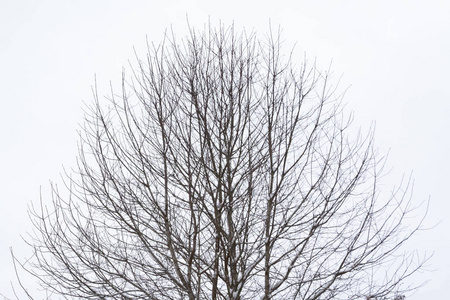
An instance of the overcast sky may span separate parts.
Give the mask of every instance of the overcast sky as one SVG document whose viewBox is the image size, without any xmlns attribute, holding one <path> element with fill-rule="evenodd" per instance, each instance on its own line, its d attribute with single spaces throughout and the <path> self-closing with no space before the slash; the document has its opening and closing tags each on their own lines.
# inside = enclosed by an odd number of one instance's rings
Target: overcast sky
<svg viewBox="0 0 450 300">
<path fill-rule="evenodd" d="M 10 246 L 23 258 L 27 252 L 20 236 L 32 230 L 27 213 L 27 205 L 38 204 L 41 187 L 43 196 L 49 196 L 49 180 L 58 182 L 63 169 L 74 167 L 77 153 L 77 130 L 83 121 L 82 106 L 92 100 L 91 89 L 95 74 L 101 88 L 120 77 L 123 66 L 128 67 L 128 60 L 134 60 L 134 48 L 144 55 L 145 38 L 158 43 L 166 28 L 173 27 L 178 36 L 186 34 L 186 15 L 194 27 L 201 27 L 210 20 L 215 25 L 220 19 L 226 24 L 235 23 L 236 27 L 255 31 L 261 35 L 267 32 L 270 19 L 273 26 L 281 26 L 286 43 L 297 43 L 297 53 L 306 52 L 307 57 L 326 69 L 332 60 L 332 69 L 338 78 L 342 73 L 341 88 L 350 87 L 346 94 L 347 109 L 355 113 L 355 126 L 367 127 L 376 120 L 376 142 L 381 152 L 389 154 L 388 167 L 392 170 L 382 184 L 387 190 L 401 180 L 402 175 L 412 173 L 415 179 L 414 200 L 418 203 L 432 197 L 426 225 L 440 224 L 435 228 L 421 233 L 407 246 L 425 253 L 435 253 L 427 268 L 433 271 L 418 274 L 410 280 L 417 283 L 430 279 L 429 283 L 407 300 L 437 299 L 448 294 L 450 279 L 449 193 L 450 147 L 449 135 L 450 125 L 450 1 L 418 0 L 356 0 L 260 1 L 249 0 L 205 1 L 83 0 L 0 0 L 0 285 L 0 293 L 11 297 L 10 280 L 16 281 L 9 251 Z M 100 94 L 108 94 L 107 89 L 101 89 Z"/>
</svg>

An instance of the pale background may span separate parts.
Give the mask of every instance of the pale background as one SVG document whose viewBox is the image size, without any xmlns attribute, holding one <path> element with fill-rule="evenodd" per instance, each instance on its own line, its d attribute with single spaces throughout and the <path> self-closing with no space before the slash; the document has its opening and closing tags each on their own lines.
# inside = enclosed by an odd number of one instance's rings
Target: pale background
<svg viewBox="0 0 450 300">
<path fill-rule="evenodd" d="M 392 170 L 383 183 L 387 189 L 398 183 L 402 175 L 412 172 L 415 179 L 414 199 L 418 203 L 431 197 L 427 225 L 440 224 L 434 229 L 420 233 L 407 247 L 434 255 L 426 271 L 410 279 L 415 283 L 432 280 L 407 300 L 446 299 L 450 287 L 449 186 L 450 75 L 450 2 L 431 0 L 418 1 L 410 0 L 355 0 L 261 1 L 229 0 L 225 1 L 201 0 L 196 1 L 88 0 L 0 0 L 0 293 L 12 297 L 10 281 L 16 282 L 9 252 L 11 246 L 20 257 L 25 257 L 27 250 L 20 236 L 31 230 L 26 205 L 38 202 L 41 187 L 44 196 L 48 196 L 50 179 L 58 182 L 64 167 L 73 168 L 77 152 L 77 131 L 82 120 L 83 102 L 91 102 L 91 89 L 95 73 L 103 95 L 110 80 L 116 81 L 120 76 L 123 66 L 128 67 L 128 59 L 134 60 L 133 46 L 143 55 L 146 35 L 150 41 L 159 42 L 165 29 L 172 25 L 179 37 L 186 33 L 186 14 L 192 26 L 201 27 L 210 20 L 215 25 L 219 19 L 228 25 L 234 20 L 236 27 L 255 31 L 261 35 L 268 31 L 270 18 L 273 27 L 282 26 L 284 39 L 290 43 L 297 42 L 297 49 L 311 60 L 317 59 L 320 66 L 327 67 L 333 61 L 332 68 L 337 75 L 343 74 L 342 87 L 350 87 L 346 94 L 347 109 L 355 113 L 355 125 L 367 128 L 372 121 L 376 121 L 376 142 L 382 152 L 390 151 L 388 165 Z M 30 289 L 34 288 L 33 282 L 28 282 Z"/>
</svg>

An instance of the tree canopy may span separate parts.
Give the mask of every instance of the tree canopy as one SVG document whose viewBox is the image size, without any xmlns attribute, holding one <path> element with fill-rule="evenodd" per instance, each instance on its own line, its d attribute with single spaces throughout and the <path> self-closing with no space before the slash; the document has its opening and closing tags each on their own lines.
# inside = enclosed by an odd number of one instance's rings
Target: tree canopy
<svg viewBox="0 0 450 300">
<path fill-rule="evenodd" d="M 422 265 L 413 252 L 397 251 L 419 227 L 409 227 L 403 222 L 412 210 L 410 199 L 410 182 L 406 181 L 388 195 L 379 193 L 378 183 L 383 172 L 384 158 L 377 153 L 371 129 L 366 135 L 350 129 L 352 116 L 343 111 L 342 98 L 328 71 L 323 72 L 307 62 L 295 65 L 292 51 L 284 54 L 280 34 L 270 33 L 263 38 L 245 31 L 237 32 L 233 26 L 208 27 L 201 31 L 191 30 L 189 36 L 179 41 L 170 34 L 160 45 L 148 44 L 148 54 L 134 65 L 129 76 L 124 73 L 120 94 L 112 90 L 106 100 L 100 99 L 94 87 L 94 100 L 87 110 L 84 126 L 80 132 L 78 166 L 73 175 L 67 175 L 63 193 L 54 184 L 52 202 L 32 210 L 36 234 L 28 241 L 34 250 L 33 265 L 24 264 L 25 269 L 37 277 L 44 290 L 66 298 L 107 299 L 393 299 L 412 288 L 405 280 Z"/>
</svg>

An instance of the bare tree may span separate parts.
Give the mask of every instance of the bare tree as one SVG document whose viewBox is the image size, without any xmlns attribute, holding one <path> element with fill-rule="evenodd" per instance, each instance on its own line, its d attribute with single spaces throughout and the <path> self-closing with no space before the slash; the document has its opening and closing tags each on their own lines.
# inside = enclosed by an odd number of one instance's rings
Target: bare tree
<svg viewBox="0 0 450 300">
<path fill-rule="evenodd" d="M 387 196 L 379 197 L 378 183 L 384 162 L 377 154 L 373 142 L 373 133 L 348 135 L 351 118 L 342 112 L 342 96 L 330 82 L 330 72 L 321 72 L 306 62 L 297 67 L 293 62 L 292 55 L 282 55 L 280 34 L 272 34 L 260 40 L 255 34 L 237 33 L 233 27 L 207 28 L 202 33 L 194 30 L 182 42 L 169 35 L 158 47 L 149 43 L 147 57 L 134 66 L 132 76 L 124 76 L 120 95 L 112 91 L 105 104 L 93 91 L 95 100 L 88 110 L 81 136 L 77 171 L 65 179 L 67 194 L 53 186 L 53 205 L 32 209 L 36 234 L 29 242 L 34 249 L 34 264 L 25 268 L 38 278 L 45 290 L 67 298 L 108 299 L 391 299 L 412 288 L 404 281 L 422 265 L 415 255 L 397 251 L 419 227 L 407 228 L 403 222 L 411 211 L 409 180 Z"/>
</svg>

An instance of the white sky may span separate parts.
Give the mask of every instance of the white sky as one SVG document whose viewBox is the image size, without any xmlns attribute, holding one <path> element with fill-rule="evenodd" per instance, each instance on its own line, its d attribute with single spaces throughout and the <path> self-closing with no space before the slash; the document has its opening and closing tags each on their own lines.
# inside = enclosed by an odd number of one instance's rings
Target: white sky
<svg viewBox="0 0 450 300">
<path fill-rule="evenodd" d="M 435 229 L 420 233 L 408 247 L 435 254 L 428 267 L 434 271 L 420 274 L 411 279 L 415 282 L 432 279 L 427 285 L 406 300 L 436 299 L 447 294 L 450 281 L 450 244 L 448 212 L 450 208 L 448 193 L 450 162 L 449 154 L 450 104 L 450 2 L 431 0 L 365 0 L 314 0 L 278 1 L 234 0 L 221 1 L 203 0 L 194 1 L 88 0 L 1 0 L 0 5 L 0 265 L 0 293 L 11 297 L 10 281 L 15 279 L 9 252 L 10 246 L 20 255 L 27 252 L 20 236 L 31 230 L 27 214 L 27 205 L 38 202 L 41 185 L 44 196 L 49 194 L 49 180 L 58 181 L 64 166 L 69 169 L 73 167 L 77 153 L 77 129 L 82 120 L 83 101 L 90 102 L 95 73 L 100 86 L 106 86 L 110 79 L 116 80 L 129 59 L 134 60 L 133 46 L 143 54 L 146 34 L 150 41 L 159 42 L 165 29 L 172 25 L 179 37 L 186 32 L 186 13 L 192 25 L 200 27 L 210 18 L 215 25 L 219 19 L 228 24 L 234 20 L 236 25 L 263 34 L 267 32 L 269 20 L 283 28 L 285 41 L 295 43 L 301 54 L 304 50 L 311 61 L 317 58 L 320 66 L 327 67 L 332 59 L 335 75 L 344 74 L 341 87 L 351 86 L 345 97 L 349 110 L 356 112 L 354 125 L 366 127 L 376 119 L 376 143 L 383 152 L 390 150 L 388 165 L 393 170 L 384 182 L 387 189 L 400 181 L 402 174 L 413 172 L 415 180 L 415 198 L 418 203 L 432 196 L 427 224 L 441 223 Z M 107 94 L 107 89 L 101 89 L 100 94 Z"/>
</svg>

